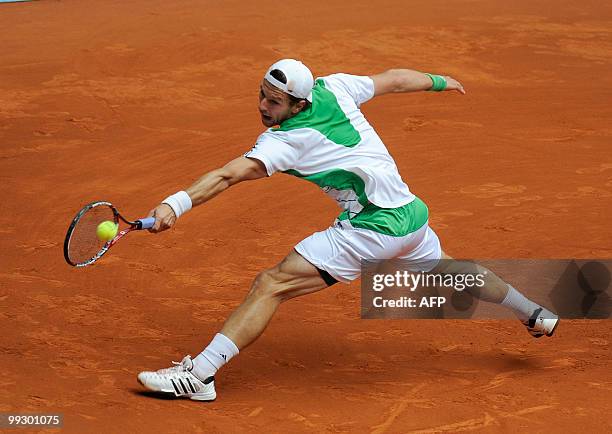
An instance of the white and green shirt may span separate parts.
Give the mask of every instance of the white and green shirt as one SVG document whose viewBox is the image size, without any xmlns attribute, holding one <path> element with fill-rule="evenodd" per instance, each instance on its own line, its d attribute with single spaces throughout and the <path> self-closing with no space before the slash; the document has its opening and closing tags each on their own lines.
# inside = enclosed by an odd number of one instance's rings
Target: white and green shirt
<svg viewBox="0 0 612 434">
<path fill-rule="evenodd" d="M 427 222 L 428 212 L 425 204 L 412 193 L 402 179 L 395 163 L 382 141 L 359 109 L 360 105 L 374 96 L 374 84 L 370 77 L 344 74 L 335 74 L 316 79 L 313 91 L 313 100 L 310 108 L 285 121 L 277 128 L 270 128 L 260 135 L 255 145 L 245 156 L 259 160 L 265 165 L 268 175 L 280 171 L 315 183 L 344 210 L 338 219 L 349 219 L 354 227 L 363 228 L 394 236 L 403 236 L 415 231 Z"/>
</svg>

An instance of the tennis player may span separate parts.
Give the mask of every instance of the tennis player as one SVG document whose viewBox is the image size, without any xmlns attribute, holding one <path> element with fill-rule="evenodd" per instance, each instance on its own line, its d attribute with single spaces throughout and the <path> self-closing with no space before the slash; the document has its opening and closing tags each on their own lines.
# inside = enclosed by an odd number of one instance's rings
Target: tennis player
<svg viewBox="0 0 612 434">
<path fill-rule="evenodd" d="M 268 128 L 258 138 L 251 150 L 220 168 L 207 173 L 185 190 L 169 196 L 150 213 L 156 220 L 152 232 L 164 231 L 175 225 L 178 218 L 193 207 L 204 203 L 239 182 L 267 177 L 279 172 L 315 183 L 342 208 L 342 212 L 330 227 L 303 240 L 277 265 L 258 274 L 242 304 L 232 313 L 206 348 L 195 359 L 188 356 L 171 368 L 139 373 L 138 379 L 147 389 L 208 402 L 216 398 L 214 376 L 218 370 L 261 335 L 282 301 L 319 291 L 338 282 L 349 282 L 359 277 L 361 260 L 404 259 L 414 271 L 452 273 L 461 272 L 462 263 L 440 260 L 449 257 L 442 251 L 438 237 L 428 224 L 428 210 L 423 201 L 412 193 L 402 179 L 394 161 L 380 138 L 360 110 L 360 106 L 374 97 L 386 94 L 423 91 L 453 91 L 465 95 L 464 87 L 452 77 L 423 73 L 406 69 L 395 69 L 371 76 L 357 76 L 340 73 L 314 79 L 310 69 L 298 60 L 283 59 L 269 67 L 260 85 L 259 108 L 262 123 Z M 533 302 L 488 270 L 480 267 L 486 276 L 485 286 L 475 296 L 483 300 L 503 305 L 514 311 L 533 336 L 552 335 L 559 321 L 556 315 Z"/>
</svg>

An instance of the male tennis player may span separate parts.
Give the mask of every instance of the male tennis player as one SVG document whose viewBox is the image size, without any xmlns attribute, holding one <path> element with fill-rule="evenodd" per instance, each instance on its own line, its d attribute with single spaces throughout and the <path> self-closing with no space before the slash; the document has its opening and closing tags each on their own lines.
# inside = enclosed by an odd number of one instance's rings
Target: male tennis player
<svg viewBox="0 0 612 434">
<path fill-rule="evenodd" d="M 187 356 L 173 367 L 139 374 L 137 379 L 148 389 L 204 401 L 215 399 L 214 374 L 227 362 L 260 336 L 282 301 L 319 291 L 338 282 L 349 282 L 359 277 L 361 260 L 403 258 L 416 271 L 457 272 L 461 265 L 439 259 L 447 258 L 434 231 L 428 226 L 428 210 L 424 203 L 409 190 L 384 144 L 359 109 L 360 105 L 377 96 L 393 92 L 438 91 L 454 91 L 465 95 L 464 87 L 453 78 L 403 69 L 390 70 L 374 76 L 335 74 L 314 80 L 310 70 L 300 61 L 285 59 L 272 64 L 260 85 L 259 108 L 262 122 L 268 129 L 261 134 L 251 150 L 220 168 L 207 173 L 186 190 L 171 195 L 151 212 L 156 219 L 152 232 L 163 231 L 173 226 L 181 215 L 193 207 L 204 203 L 236 183 L 265 177 L 281 172 L 314 182 L 344 210 L 330 228 L 305 238 L 277 265 L 258 274 L 242 304 L 233 312 L 206 348 L 194 360 Z M 483 300 L 501 304 L 513 310 L 533 336 L 552 335 L 558 322 L 556 315 L 531 301 L 488 270 L 485 285 L 477 296 Z"/>
</svg>

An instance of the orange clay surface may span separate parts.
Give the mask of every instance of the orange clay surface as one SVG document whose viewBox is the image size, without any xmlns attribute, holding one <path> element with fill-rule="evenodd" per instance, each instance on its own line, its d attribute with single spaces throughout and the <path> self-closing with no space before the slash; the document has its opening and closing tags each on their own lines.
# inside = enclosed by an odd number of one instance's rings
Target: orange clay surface
<svg viewBox="0 0 612 434">
<path fill-rule="evenodd" d="M 82 205 L 97 198 L 111 201 L 130 217 L 142 217 L 163 198 L 249 149 L 262 129 L 256 108 L 259 81 L 268 65 L 282 56 L 301 58 L 319 77 L 336 71 L 370 75 L 396 66 L 452 75 L 463 83 L 468 93 L 385 95 L 362 108 L 391 151 L 407 184 L 430 206 L 431 222 L 448 253 L 456 257 L 531 258 L 611 258 L 612 148 L 612 6 L 602 1 L 375 1 L 284 2 L 165 0 L 45 0 L 28 3 L 0 4 L 0 249 L 0 412 L 64 412 L 66 432 L 443 432 L 466 431 L 605 432 L 611 428 L 610 321 L 564 321 L 553 338 L 534 340 L 517 321 L 368 321 L 359 319 L 359 281 L 283 304 L 265 334 L 218 374 L 218 400 L 207 404 L 147 396 L 135 379 L 139 370 L 164 368 L 188 353 L 197 355 L 243 298 L 257 272 L 278 262 L 301 239 L 328 226 L 339 210 L 315 186 L 285 175 L 239 185 L 183 217 L 175 229 L 161 234 L 133 233 L 93 267 L 75 270 L 62 259 L 62 241 L 70 220 Z"/>
</svg>

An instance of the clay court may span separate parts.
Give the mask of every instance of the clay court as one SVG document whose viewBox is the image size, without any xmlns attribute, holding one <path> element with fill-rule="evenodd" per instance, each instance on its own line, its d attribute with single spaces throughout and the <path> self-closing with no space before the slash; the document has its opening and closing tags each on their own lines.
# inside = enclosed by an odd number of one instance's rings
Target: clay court
<svg viewBox="0 0 612 434">
<path fill-rule="evenodd" d="M 504 432 L 602 432 L 612 430 L 610 320 L 564 320 L 553 338 L 534 340 L 517 321 L 453 320 L 360 320 L 359 281 L 284 303 L 261 339 L 240 354 L 217 376 L 217 401 L 210 403 L 165 399 L 146 393 L 135 380 L 139 370 L 166 367 L 186 354 L 198 354 L 245 295 L 257 272 L 280 261 L 299 240 L 330 225 L 339 210 L 315 186 L 283 174 L 237 186 L 182 218 L 175 229 L 159 234 L 135 233 L 92 267 L 77 269 L 65 264 L 61 249 L 68 224 L 81 206 L 93 200 L 109 200 L 130 218 L 144 217 L 160 200 L 250 149 L 262 129 L 257 110 L 258 85 L 268 65 L 282 57 L 301 58 L 318 77 L 339 71 L 367 75 L 398 67 L 451 75 L 463 83 L 468 95 L 423 93 L 380 97 L 361 108 L 393 154 L 405 182 L 430 206 L 431 224 L 449 255 L 466 258 L 612 258 L 612 150 L 612 5 L 598 1 L 379 1 L 284 3 L 267 1 L 45 0 L 0 5 L 0 178 L 2 186 L 0 300 L 0 412 L 64 413 L 64 432 L 367 432 L 371 433 Z"/>
</svg>

